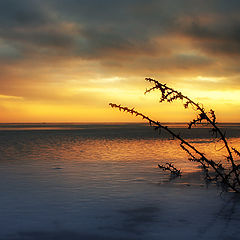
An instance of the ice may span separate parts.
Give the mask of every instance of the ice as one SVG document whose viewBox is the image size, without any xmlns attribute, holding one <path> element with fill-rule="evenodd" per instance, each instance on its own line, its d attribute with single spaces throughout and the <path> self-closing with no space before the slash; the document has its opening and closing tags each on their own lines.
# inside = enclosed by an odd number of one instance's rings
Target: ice
<svg viewBox="0 0 240 240">
<path fill-rule="evenodd" d="M 185 156 L 178 147 L 176 142 L 168 139 L 144 138 L 123 138 L 124 133 L 119 132 L 120 137 L 113 137 L 87 135 L 87 130 L 82 134 L 81 130 L 66 131 L 66 126 L 63 131 L 59 130 L 38 131 L 1 131 L 0 138 L 1 161 L 0 168 L 1 183 L 0 188 L 0 240 L 73 240 L 78 239 L 103 240 L 137 240 L 209 239 L 214 240 L 239 239 L 240 209 L 240 197 L 236 193 L 222 191 L 221 187 L 213 184 L 206 185 L 200 168 L 188 162 Z M 182 177 L 171 180 L 168 173 L 164 172 L 157 168 L 157 164 L 169 160 L 184 169 Z M 214 154 L 208 144 L 213 144 L 203 139 L 193 140 L 201 148 L 208 151 L 213 157 L 220 158 L 220 154 Z M 231 138 L 231 143 L 238 147 L 239 138 Z"/>
</svg>

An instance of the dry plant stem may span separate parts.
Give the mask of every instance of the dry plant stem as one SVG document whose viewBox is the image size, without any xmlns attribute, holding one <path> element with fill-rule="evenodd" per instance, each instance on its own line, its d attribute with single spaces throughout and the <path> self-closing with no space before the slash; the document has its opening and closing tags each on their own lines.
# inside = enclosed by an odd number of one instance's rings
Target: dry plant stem
<svg viewBox="0 0 240 240">
<path fill-rule="evenodd" d="M 240 152 L 236 149 L 232 147 L 232 149 L 236 155 L 240 157 Z"/>
<path fill-rule="evenodd" d="M 239 175 L 237 172 L 236 165 L 235 165 L 231 151 L 224 135 L 220 129 L 217 126 L 215 122 L 216 119 L 214 114 L 214 119 L 212 120 L 209 118 L 205 111 L 203 107 L 199 107 L 201 106 L 197 103 L 196 103 L 186 96 L 179 92 L 173 89 L 168 87 L 164 84 L 159 83 L 158 81 L 150 78 L 146 78 L 145 80 L 149 82 L 153 82 L 155 85 L 155 86 L 145 91 L 145 94 L 150 92 L 153 90 L 158 89 L 162 91 L 164 88 L 164 92 L 165 90 L 169 90 L 171 95 L 173 93 L 179 96 L 179 97 L 182 101 L 183 99 L 187 100 L 188 104 L 190 104 L 198 110 L 199 110 L 202 115 L 207 122 L 209 122 L 220 136 L 221 141 L 222 140 L 227 151 L 229 156 L 227 159 L 230 160 L 232 167 L 232 169 L 234 173 L 239 186 L 240 186 L 240 182 Z M 164 100 L 163 98 L 159 101 L 164 101 L 167 97 L 166 95 Z"/>
<path fill-rule="evenodd" d="M 161 124 L 157 121 L 155 121 L 151 119 L 147 116 L 143 114 L 136 111 L 137 110 L 126 108 L 128 107 L 123 107 L 120 105 L 119 105 L 111 103 L 109 105 L 113 108 L 117 108 L 121 111 L 122 109 L 125 113 L 125 111 L 128 113 L 134 114 L 137 116 L 143 117 L 142 118 L 143 120 L 147 120 L 151 126 L 152 125 L 155 124 L 153 125 L 157 126 L 157 129 L 163 129 L 173 136 L 174 137 L 181 141 L 181 145 L 184 144 L 194 151 L 197 154 L 201 157 L 201 161 L 203 161 L 210 165 L 221 178 L 226 185 L 230 188 L 236 192 L 239 192 L 239 190 L 235 188 L 235 186 L 230 183 L 226 178 L 225 175 L 222 174 L 215 165 L 216 165 L 214 161 L 210 160 L 209 160 L 205 157 L 203 153 L 199 152 L 196 148 L 186 141 L 179 135 L 176 134 L 170 129 L 168 127 Z"/>
<path fill-rule="evenodd" d="M 164 171 L 170 171 L 172 175 L 175 175 L 173 176 L 177 177 L 181 176 L 181 170 L 179 170 L 175 167 L 174 166 L 172 163 L 166 163 L 165 166 L 163 165 L 158 164 L 158 167 Z"/>
</svg>

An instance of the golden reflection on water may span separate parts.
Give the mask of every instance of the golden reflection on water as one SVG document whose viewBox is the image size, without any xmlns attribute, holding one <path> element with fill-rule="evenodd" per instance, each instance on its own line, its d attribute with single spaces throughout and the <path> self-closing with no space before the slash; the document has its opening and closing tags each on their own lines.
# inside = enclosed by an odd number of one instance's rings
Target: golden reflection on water
<svg viewBox="0 0 240 240">
<path fill-rule="evenodd" d="M 177 140 L 159 139 L 130 139 L 77 139 L 64 142 L 52 148 L 44 147 L 49 150 L 47 152 L 53 156 L 58 156 L 58 159 L 62 161 L 66 165 L 70 165 L 74 163 L 91 162 L 96 162 L 100 165 L 106 162 L 111 162 L 114 164 L 123 164 L 134 163 L 144 168 L 157 167 L 157 164 L 163 164 L 167 162 L 173 163 L 184 172 L 192 172 L 199 171 L 199 168 L 197 164 L 189 161 L 188 158 L 189 156 L 181 149 Z M 222 143 L 208 139 L 191 139 L 190 142 L 192 144 L 202 152 L 210 159 L 212 159 L 217 162 L 222 160 L 225 161 L 225 157 L 227 154 L 225 149 L 221 149 L 223 145 Z M 229 141 L 231 146 L 240 149 L 239 138 L 233 138 Z"/>
<path fill-rule="evenodd" d="M 75 186 L 82 185 L 100 184 L 100 182 L 109 182 L 117 184 L 134 181 L 143 181 L 158 182 L 161 178 L 166 180 L 169 176 L 158 168 L 158 164 L 172 163 L 184 173 L 192 173 L 201 171 L 197 163 L 190 162 L 186 153 L 181 149 L 177 140 L 150 138 L 146 139 L 122 138 L 99 138 L 83 136 L 77 133 L 65 131 L 48 132 L 34 131 L 18 132 L 10 134 L 6 133 L 5 138 L 3 133 L 0 148 L 2 163 L 0 167 L 0 171 L 13 172 L 17 177 L 17 174 L 30 174 L 41 181 L 62 183 L 75 184 Z M 192 144 L 209 158 L 215 161 L 225 161 L 226 152 L 224 149 L 219 150 L 223 146 L 221 142 L 214 141 L 213 139 L 196 138 L 187 140 Z M 229 138 L 230 145 L 240 150 L 240 138 Z"/>
</svg>

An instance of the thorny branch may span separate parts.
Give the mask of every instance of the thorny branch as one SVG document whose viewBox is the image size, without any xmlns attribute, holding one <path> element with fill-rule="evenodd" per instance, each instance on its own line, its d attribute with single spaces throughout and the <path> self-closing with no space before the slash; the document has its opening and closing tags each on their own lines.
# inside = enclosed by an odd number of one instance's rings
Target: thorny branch
<svg viewBox="0 0 240 240">
<path fill-rule="evenodd" d="M 179 92 L 169 87 L 165 84 L 161 84 L 156 80 L 150 78 L 146 78 L 146 82 L 147 81 L 154 84 L 154 86 L 146 90 L 144 94 L 149 93 L 155 90 L 160 90 L 161 94 L 160 102 L 166 101 L 171 102 L 175 100 L 182 100 L 185 108 L 191 106 L 194 110 L 199 112 L 196 119 L 194 119 L 188 124 L 188 128 L 191 129 L 193 125 L 201 123 L 204 121 L 212 126 L 212 132 L 220 136 L 220 140 L 223 141 L 225 147 L 228 153 L 226 160 L 231 162 L 231 170 L 224 169 L 221 163 L 217 163 L 213 160 L 209 160 L 205 155 L 205 154 L 196 149 L 195 147 L 184 139 L 178 134 L 174 133 L 172 130 L 158 122 L 139 112 L 132 108 L 133 109 L 112 103 L 108 104 L 113 108 L 117 108 L 121 111 L 129 113 L 133 115 L 142 117 L 142 119 L 147 121 L 151 125 L 149 126 L 154 126 L 156 130 L 162 129 L 166 131 L 172 136 L 180 141 L 180 146 L 189 156 L 189 160 L 192 161 L 197 162 L 201 164 L 206 174 L 206 178 L 210 180 L 218 180 L 219 177 L 223 183 L 229 188 L 236 192 L 240 192 L 240 181 L 239 177 L 240 171 L 240 165 L 236 165 L 233 158 L 232 153 L 230 149 L 224 133 L 217 127 L 216 118 L 215 112 L 212 109 L 207 113 L 204 108 L 200 103 L 196 103 L 186 96 Z M 210 166 L 216 174 L 215 178 L 210 177 L 208 169 Z M 232 148 L 233 152 L 238 156 L 240 156 L 240 152 L 239 152 L 234 148 Z"/>
<path fill-rule="evenodd" d="M 179 170 L 175 167 L 174 166 L 172 163 L 166 163 L 165 166 L 163 165 L 158 164 L 158 167 L 164 171 L 170 171 L 172 175 L 177 176 L 175 177 L 180 176 L 181 176 L 181 170 Z"/>
<path fill-rule="evenodd" d="M 211 109 L 208 114 L 204 108 L 204 107 L 199 104 L 201 103 L 196 103 L 186 96 L 179 92 L 171 88 L 166 86 L 166 84 L 162 84 L 156 80 L 149 78 L 144 79 L 149 82 L 154 84 L 155 85 L 151 88 L 146 90 L 145 94 L 157 89 L 161 91 L 161 95 L 160 102 L 167 101 L 167 102 L 171 102 L 178 99 L 186 101 L 184 103 L 184 107 L 187 108 L 191 105 L 193 109 L 199 112 L 196 119 L 191 120 L 188 128 L 191 129 L 192 125 L 195 125 L 199 123 L 202 123 L 204 120 L 211 125 L 212 125 L 212 132 L 216 134 L 216 135 L 219 134 L 220 138 L 223 142 L 226 149 L 228 153 L 227 160 L 231 162 L 232 168 L 235 175 L 235 178 L 238 183 L 239 187 L 240 185 L 239 173 L 237 172 L 235 163 L 230 149 L 224 134 L 218 127 L 216 124 L 216 117 L 215 112 Z"/>
</svg>

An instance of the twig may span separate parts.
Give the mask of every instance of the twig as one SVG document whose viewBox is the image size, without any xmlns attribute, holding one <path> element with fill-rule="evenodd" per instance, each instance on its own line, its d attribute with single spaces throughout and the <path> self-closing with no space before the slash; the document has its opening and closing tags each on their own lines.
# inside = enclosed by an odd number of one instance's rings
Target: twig
<svg viewBox="0 0 240 240">
<path fill-rule="evenodd" d="M 222 181 L 226 186 L 230 188 L 236 192 L 240 192 L 240 181 L 239 177 L 240 169 L 240 165 L 236 165 L 233 158 L 232 153 L 229 146 L 224 133 L 217 127 L 216 122 L 216 117 L 215 113 L 212 109 L 207 113 L 204 108 L 200 103 L 196 103 L 186 96 L 179 92 L 169 87 L 165 84 L 161 84 L 156 80 L 150 78 L 146 78 L 147 82 L 154 83 L 154 86 L 149 89 L 146 89 L 145 94 L 151 92 L 155 90 L 160 90 L 161 94 L 160 102 L 166 101 L 171 102 L 178 99 L 184 101 L 183 105 L 187 109 L 190 105 L 194 110 L 199 112 L 196 119 L 194 119 L 189 123 L 188 128 L 191 129 L 193 125 L 201 123 L 204 121 L 207 123 L 212 125 L 212 132 L 220 136 L 220 140 L 224 142 L 224 148 L 226 148 L 228 155 L 226 159 L 231 162 L 231 169 L 227 173 L 227 170 L 223 168 L 221 163 L 217 163 L 214 161 L 207 158 L 204 153 L 201 152 L 191 144 L 181 137 L 180 134 L 177 134 L 167 127 L 143 114 L 137 111 L 133 107 L 132 109 L 119 105 L 112 103 L 108 104 L 113 108 L 117 108 L 121 111 L 129 113 L 133 115 L 142 117 L 142 119 L 148 121 L 149 125 L 155 127 L 155 130 L 160 130 L 162 129 L 169 133 L 173 138 L 180 140 L 180 147 L 190 156 L 189 160 L 193 161 L 198 162 L 202 165 L 208 179 L 215 180 L 220 177 Z M 175 171 L 179 171 L 172 166 L 167 163 L 167 166 L 159 165 L 159 167 L 166 170 Z M 208 172 L 208 168 L 210 165 L 216 174 L 215 178 L 211 178 Z M 233 148 L 232 147 L 233 152 L 238 156 L 240 156 L 240 152 Z"/>
</svg>

